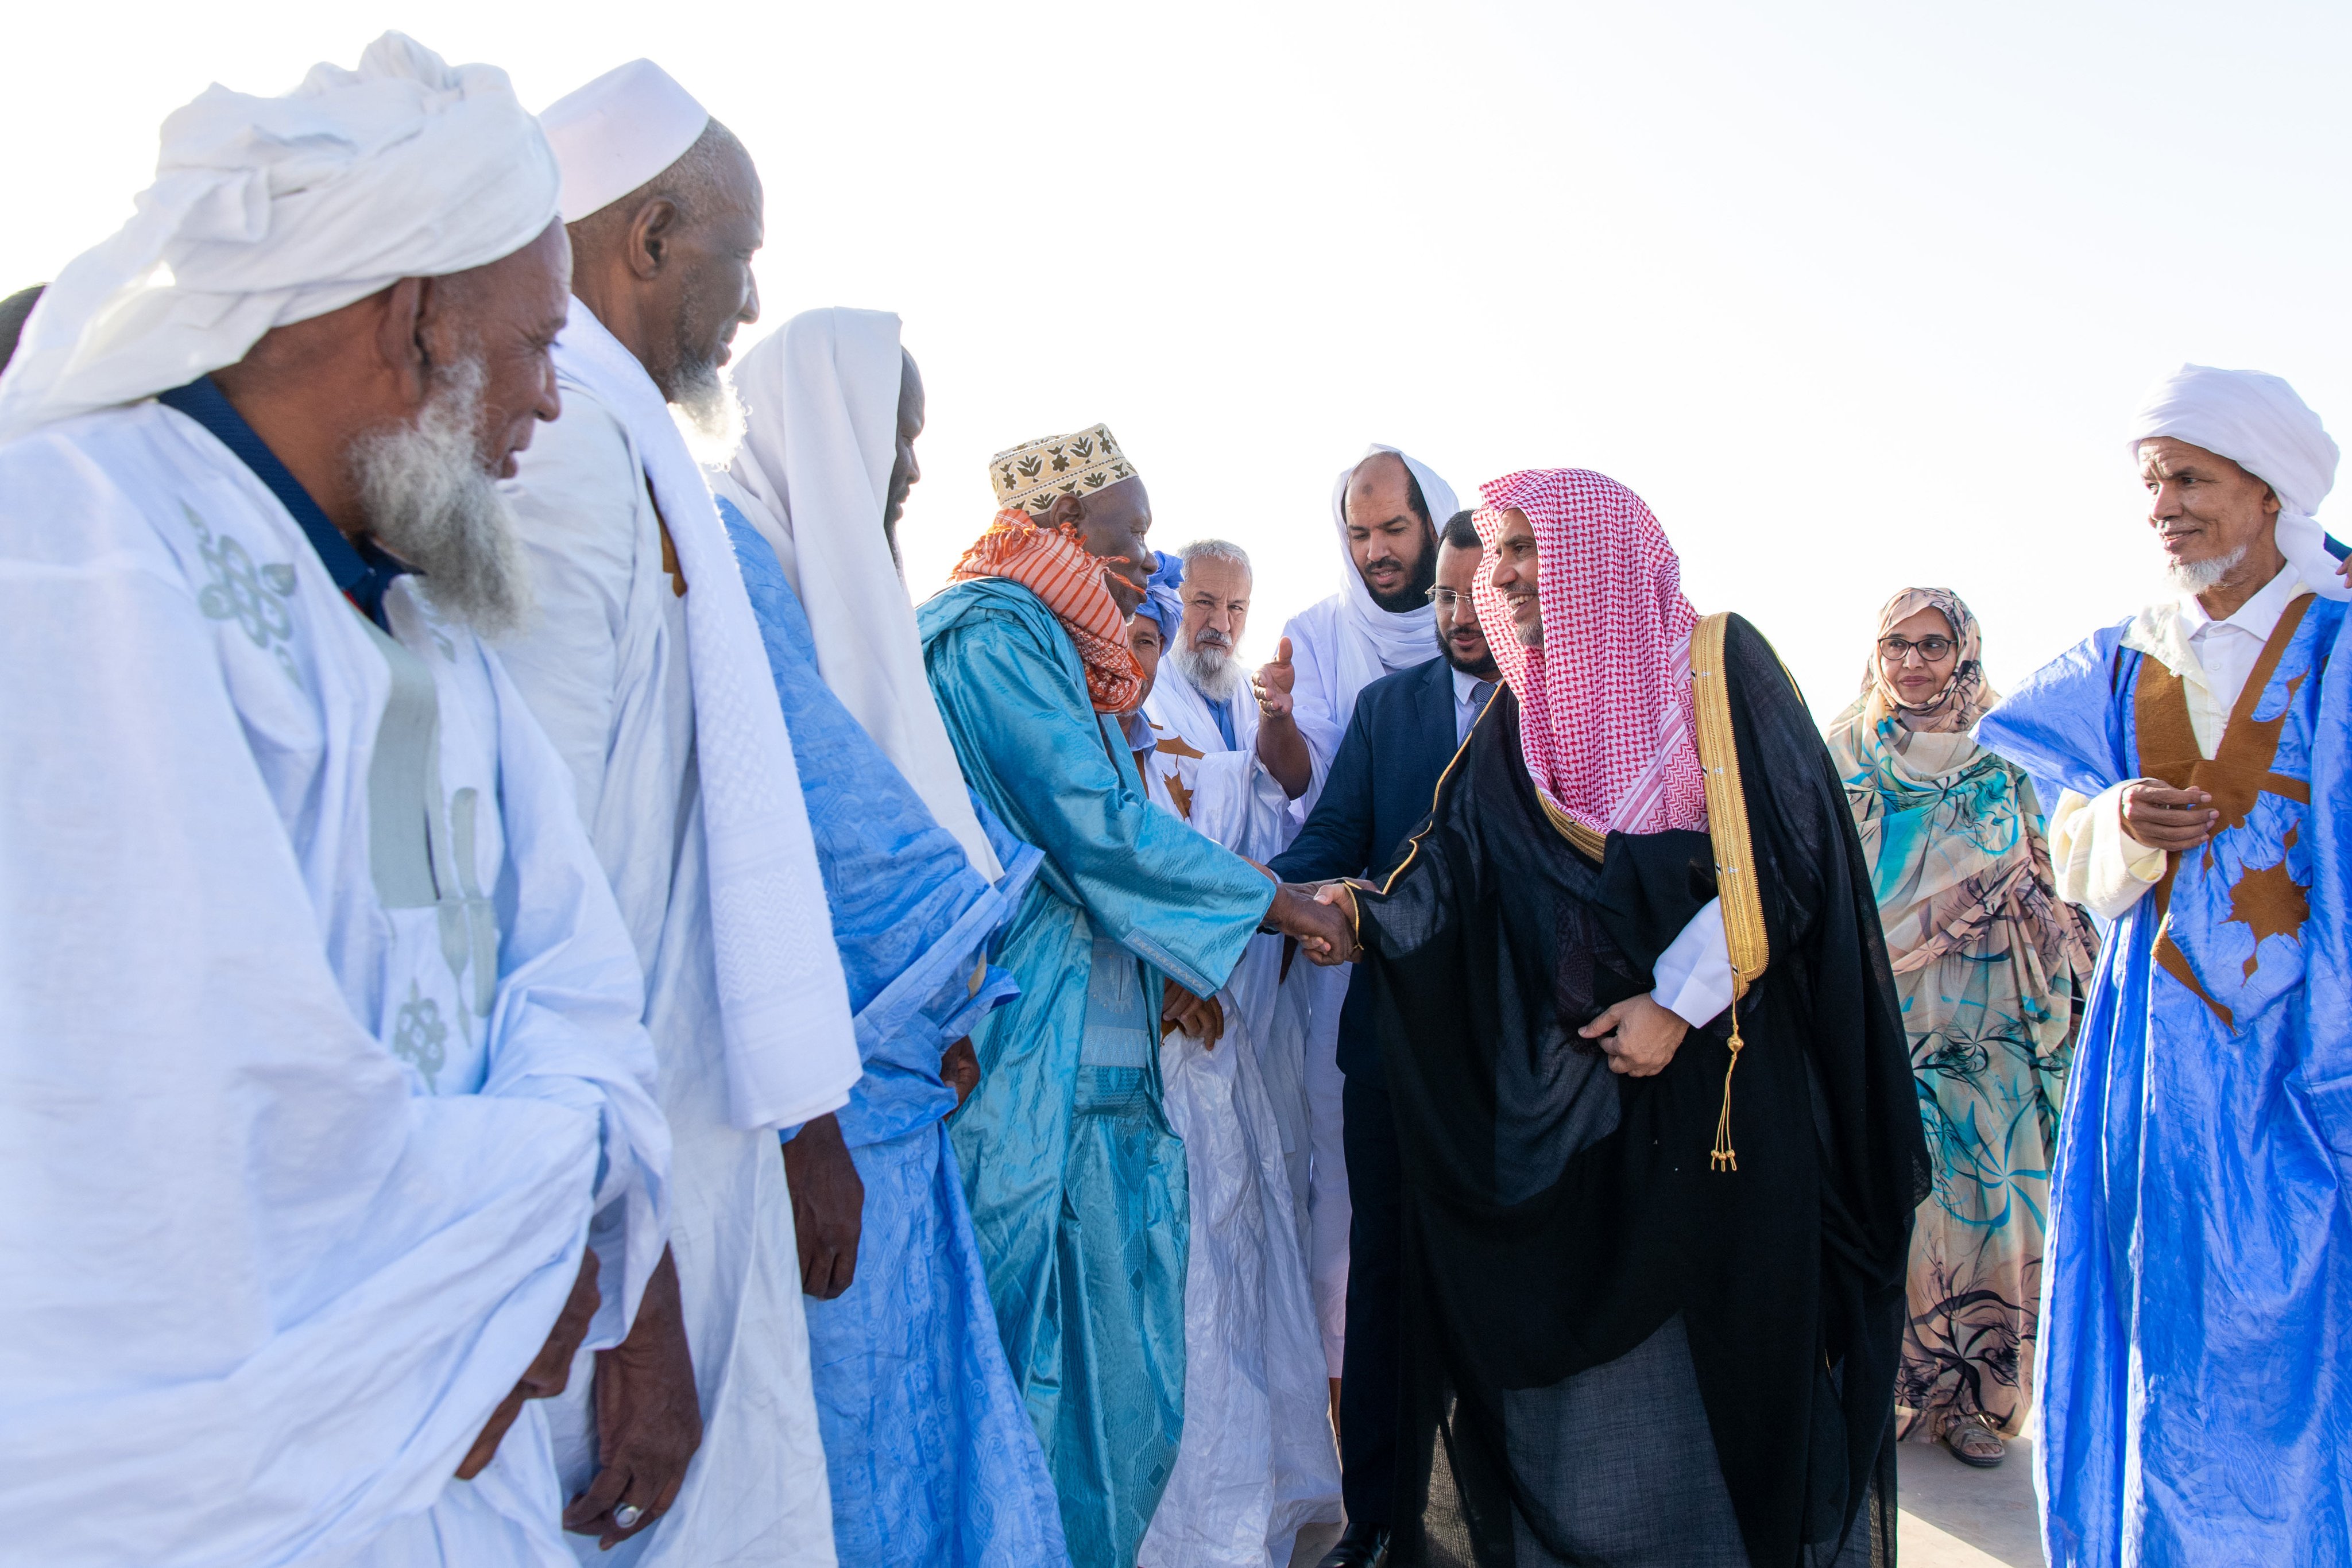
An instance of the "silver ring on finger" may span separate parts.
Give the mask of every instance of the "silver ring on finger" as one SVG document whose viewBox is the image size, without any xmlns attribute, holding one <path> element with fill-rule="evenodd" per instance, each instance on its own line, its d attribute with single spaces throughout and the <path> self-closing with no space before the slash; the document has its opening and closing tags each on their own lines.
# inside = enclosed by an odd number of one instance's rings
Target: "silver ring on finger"
<svg viewBox="0 0 2352 1568">
<path fill-rule="evenodd" d="M 624 1531 L 635 1528 L 645 1516 L 646 1511 L 642 1506 L 632 1503 L 624 1503 L 614 1511 L 613 1517 L 615 1526 Z"/>
</svg>

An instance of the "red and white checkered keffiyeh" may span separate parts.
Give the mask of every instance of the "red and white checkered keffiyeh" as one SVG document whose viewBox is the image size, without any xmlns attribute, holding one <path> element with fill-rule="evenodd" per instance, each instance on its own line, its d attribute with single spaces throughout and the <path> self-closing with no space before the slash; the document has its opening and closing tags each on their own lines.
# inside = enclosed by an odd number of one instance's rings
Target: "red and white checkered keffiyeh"
<svg viewBox="0 0 2352 1568">
<path fill-rule="evenodd" d="M 1703 776 L 1695 744 L 1689 639 L 1699 617 L 1681 591 L 1679 559 L 1648 507 L 1631 490 L 1601 474 L 1579 469 L 1525 470 L 1486 483 L 1475 521 L 1486 551 L 1474 595 L 1496 659 L 1519 702 L 1524 759 L 1538 788 L 1573 820 L 1600 833 L 1702 829 L 1706 821 Z M 1545 649 L 1528 651 L 1514 635 L 1508 608 L 1491 581 L 1495 543 L 1512 507 L 1528 517 L 1538 542 Z"/>
</svg>

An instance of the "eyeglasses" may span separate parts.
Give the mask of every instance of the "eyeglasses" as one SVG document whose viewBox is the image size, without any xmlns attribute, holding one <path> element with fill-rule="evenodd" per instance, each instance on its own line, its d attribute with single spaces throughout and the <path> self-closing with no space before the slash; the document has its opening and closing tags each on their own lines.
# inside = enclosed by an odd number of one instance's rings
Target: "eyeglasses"
<svg viewBox="0 0 2352 1568">
<path fill-rule="evenodd" d="M 1439 610 L 1451 612 L 1458 603 L 1469 603 L 1472 600 L 1472 594 L 1445 588 L 1435 588 L 1429 591 L 1428 597 Z"/>
<path fill-rule="evenodd" d="M 1887 662 L 1901 664 L 1907 662 L 1909 655 L 1916 651 L 1923 662 L 1931 664 L 1941 660 L 1953 652 L 1955 645 L 1952 640 L 1942 636 L 1930 636 L 1915 642 L 1897 636 L 1891 635 L 1880 639 L 1877 645 L 1881 654 Z"/>
</svg>

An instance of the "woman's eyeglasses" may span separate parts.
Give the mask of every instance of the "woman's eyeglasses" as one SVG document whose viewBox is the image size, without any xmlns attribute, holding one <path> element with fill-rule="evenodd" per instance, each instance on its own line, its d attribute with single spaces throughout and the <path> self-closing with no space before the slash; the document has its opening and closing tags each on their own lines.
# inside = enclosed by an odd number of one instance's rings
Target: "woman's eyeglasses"
<svg viewBox="0 0 2352 1568">
<path fill-rule="evenodd" d="M 1955 645 L 1952 640 L 1940 636 L 1931 636 L 1914 642 L 1902 637 L 1890 635 L 1880 639 L 1877 645 L 1883 658 L 1887 662 L 1901 664 L 1916 651 L 1923 662 L 1931 664 L 1942 660 L 1953 651 Z"/>
</svg>

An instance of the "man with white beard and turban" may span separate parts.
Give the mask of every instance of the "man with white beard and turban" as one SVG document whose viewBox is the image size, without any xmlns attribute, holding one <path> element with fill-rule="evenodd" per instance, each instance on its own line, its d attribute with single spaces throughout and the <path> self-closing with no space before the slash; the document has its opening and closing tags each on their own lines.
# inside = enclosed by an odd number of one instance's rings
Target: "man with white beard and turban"
<svg viewBox="0 0 2352 1568">
<path fill-rule="evenodd" d="M 322 64 L 284 99 L 211 89 L 165 120 L 158 177 L 121 231 L 69 264 L 42 300 L 0 390 L 0 757 L 1 1017 L 0 1170 L 8 1193 L 0 1247 L 14 1303 L 0 1355 L 0 1494 L 12 1556 L 46 1564 L 569 1564 L 542 1399 L 562 1389 L 573 1352 L 620 1342 L 661 1257 L 667 1155 L 635 952 L 574 812 L 563 766 L 482 639 L 511 629 L 530 598 L 496 478 L 558 409 L 548 350 L 564 319 L 568 260 L 553 157 L 499 69 L 456 67 L 388 33 L 349 71 Z"/>
<path fill-rule="evenodd" d="M 1304 1260 L 1306 1191 L 1293 1188 L 1293 1156 L 1306 1153 L 1305 1103 L 1299 1072 L 1308 963 L 1285 977 L 1285 937 L 1265 934 L 1250 942 L 1202 1023 L 1191 1018 L 1164 1031 L 1159 1053 L 1167 1114 L 1184 1147 L 1191 1228 L 1185 1300 L 1184 1427 L 1174 1468 L 1139 1552 L 1141 1568 L 1254 1568 L 1288 1562 L 1300 1528 L 1339 1519 L 1339 1476 L 1328 1412 L 1325 1363 Z M 1134 624 L 1152 745 L 1138 754 L 1147 796 L 1222 845 L 1262 863 L 1274 856 L 1295 831 L 1285 791 L 1268 777 L 1255 750 L 1255 702 L 1241 702 L 1237 735 L 1222 734 L 1202 685 L 1239 695 L 1244 674 L 1232 655 L 1245 627 L 1251 580 L 1247 555 L 1225 540 L 1202 540 L 1160 560 L 1181 571 L 1181 586 L 1156 573 Z"/>
<path fill-rule="evenodd" d="M 860 1071 L 848 998 L 792 749 L 745 588 L 701 474 L 670 413 L 675 403 L 707 416 L 725 401 L 718 372 L 735 327 L 758 314 L 748 262 L 762 238 L 760 182 L 740 143 L 656 65 L 640 59 L 552 104 L 541 117 L 562 172 L 562 213 L 574 251 L 571 317 L 554 355 L 565 410 L 521 463 L 513 495 L 541 607 L 530 629 L 503 652 L 509 670 L 574 775 L 578 805 L 647 972 L 646 1012 L 675 1148 L 673 1239 L 682 1308 L 579 1374 L 556 1422 L 576 1549 L 584 1562 L 832 1564 L 828 1490 L 811 1388 L 802 1293 L 837 1294 L 854 1264 L 861 1193 L 835 1118 Z M 780 1160 L 777 1132 L 799 1134 Z M 670 1396 L 622 1398 L 641 1386 Z"/>
<path fill-rule="evenodd" d="M 2037 1374 L 2042 1419 L 2036 1456 L 2045 1550 L 2053 1564 L 2339 1563 L 2352 1557 L 2352 698 L 2343 552 L 2311 517 L 2334 484 L 2338 451 L 2318 418 L 2279 377 L 2187 364 L 2151 389 L 2128 438 L 2177 597 L 2101 631 L 2033 675 L 1979 724 L 1979 741 L 2027 768 L 2053 807 L 2049 835 L 2060 896 L 2113 923 L 2081 1029 L 2056 1151 Z"/>
<path fill-rule="evenodd" d="M 744 437 L 730 465 L 709 475 L 755 612 L 797 761 L 866 1070 L 836 1118 L 866 1195 L 854 1269 L 838 1293 L 807 1305 L 813 1373 L 831 1484 L 835 1547 L 846 1568 L 1040 1568 L 1068 1560 L 1054 1488 L 1000 1340 L 979 1247 L 945 1123 L 977 1074 L 968 1033 L 1014 986 L 989 959 L 1042 858 L 973 805 L 924 676 L 913 607 L 896 567 L 888 534 L 919 471 L 912 450 L 924 421 L 923 387 L 894 314 L 827 308 L 801 314 L 741 358 L 733 378 L 745 411 Z"/>
</svg>

